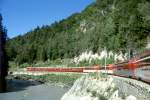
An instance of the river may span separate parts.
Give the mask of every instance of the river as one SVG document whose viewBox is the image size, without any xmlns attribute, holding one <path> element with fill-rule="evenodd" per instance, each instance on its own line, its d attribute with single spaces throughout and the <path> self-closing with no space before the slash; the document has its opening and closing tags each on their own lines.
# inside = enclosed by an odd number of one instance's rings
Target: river
<svg viewBox="0 0 150 100">
<path fill-rule="evenodd" d="M 17 80 L 9 80 L 9 91 L 5 93 L 0 93 L 0 100 L 60 100 L 60 99 L 63 95 L 63 93 L 64 95 L 66 91 L 67 92 L 69 88 L 63 88 L 59 86 L 56 86 L 48 84 L 40 84 L 39 82 L 33 81 Z"/>
</svg>

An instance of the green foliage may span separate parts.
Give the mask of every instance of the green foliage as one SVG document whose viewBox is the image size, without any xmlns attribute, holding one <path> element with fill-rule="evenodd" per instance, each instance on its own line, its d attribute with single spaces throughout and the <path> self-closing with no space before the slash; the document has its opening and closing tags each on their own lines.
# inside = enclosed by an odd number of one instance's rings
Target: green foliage
<svg viewBox="0 0 150 100">
<path fill-rule="evenodd" d="M 108 98 L 102 95 L 100 95 L 98 96 L 99 100 L 108 100 Z"/>
<path fill-rule="evenodd" d="M 90 91 L 90 89 L 87 89 L 86 92 L 89 93 Z"/>
<path fill-rule="evenodd" d="M 90 91 L 92 95 L 92 97 L 98 97 L 98 100 L 108 100 L 107 97 L 103 96 L 104 95 L 99 94 L 95 91 L 94 90 L 92 91 L 88 89 L 87 90 L 88 94 Z"/>
<path fill-rule="evenodd" d="M 93 78 L 98 78 L 98 73 L 94 72 L 90 73 L 89 72 L 89 76 Z"/>
<path fill-rule="evenodd" d="M 21 68 L 29 67 L 31 66 L 27 63 L 24 63 L 19 66 Z"/>
<path fill-rule="evenodd" d="M 129 50 L 127 49 L 135 50 L 143 48 L 147 42 L 147 37 L 150 36 L 150 12 L 149 14 L 150 3 L 146 0 L 97 0 L 96 2 L 91 4 L 85 10 L 80 13 L 76 13 L 66 19 L 61 20 L 60 22 L 56 22 L 51 25 L 45 25 L 41 27 L 38 27 L 22 36 L 18 36 L 14 38 L 7 41 L 7 52 L 10 60 L 14 61 L 19 64 L 26 63 L 31 63 L 40 61 L 55 60 L 59 58 L 61 59 L 68 58 L 72 58 L 78 55 L 87 50 L 91 50 L 95 53 L 100 51 L 105 47 L 109 50 L 115 51 L 116 52 L 121 51 L 125 52 Z M 82 62 L 84 63 L 80 65 L 86 65 L 86 62 Z M 93 64 L 98 63 L 93 61 Z"/>
<path fill-rule="evenodd" d="M 91 91 L 92 95 L 92 97 L 96 97 L 97 93 L 96 91 Z"/>
<path fill-rule="evenodd" d="M 61 74 L 63 73 L 59 74 L 60 73 L 56 74 L 52 74 L 54 73 L 50 74 L 38 76 L 26 75 L 20 75 L 16 76 L 17 78 L 18 79 L 27 80 L 31 79 L 42 82 L 46 82 L 54 84 L 60 84 L 58 83 L 63 84 L 67 86 L 72 86 L 75 80 L 79 78 L 79 76 L 80 78 L 82 74 Z"/>
</svg>

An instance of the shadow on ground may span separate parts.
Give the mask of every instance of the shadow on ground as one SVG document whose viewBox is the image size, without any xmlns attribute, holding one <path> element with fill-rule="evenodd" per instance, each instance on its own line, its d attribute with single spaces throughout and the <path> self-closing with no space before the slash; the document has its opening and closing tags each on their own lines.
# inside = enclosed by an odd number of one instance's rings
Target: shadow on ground
<svg viewBox="0 0 150 100">
<path fill-rule="evenodd" d="M 14 80 L 10 79 L 8 80 L 7 81 L 7 92 L 14 92 L 26 90 L 26 88 L 32 86 L 41 85 L 42 83 L 37 81 L 31 80 L 22 80 L 12 79 Z"/>
</svg>

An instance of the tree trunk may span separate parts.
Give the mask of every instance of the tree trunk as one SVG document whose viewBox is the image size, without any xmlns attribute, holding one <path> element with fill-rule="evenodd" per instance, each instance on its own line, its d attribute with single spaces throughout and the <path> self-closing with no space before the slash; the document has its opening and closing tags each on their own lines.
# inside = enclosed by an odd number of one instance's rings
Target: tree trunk
<svg viewBox="0 0 150 100">
<path fill-rule="evenodd" d="M 6 90 L 6 82 L 5 77 L 1 76 L 0 77 L 0 92 L 5 92 Z"/>
<path fill-rule="evenodd" d="M 6 82 L 5 77 L 7 76 L 8 62 L 7 56 L 5 51 L 6 37 L 6 30 L 3 28 L 2 23 L 2 17 L 0 13 L 0 92 L 5 92 L 6 90 Z"/>
</svg>

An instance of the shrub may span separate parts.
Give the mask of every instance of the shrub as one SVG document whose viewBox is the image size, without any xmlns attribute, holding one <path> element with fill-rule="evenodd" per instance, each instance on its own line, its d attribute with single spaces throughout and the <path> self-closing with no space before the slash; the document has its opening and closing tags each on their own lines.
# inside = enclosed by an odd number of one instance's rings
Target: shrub
<svg viewBox="0 0 150 100">
<path fill-rule="evenodd" d="M 92 93 L 92 97 L 96 97 L 97 96 L 97 92 L 95 91 L 90 92 Z"/>
<path fill-rule="evenodd" d="M 108 100 L 107 97 L 103 96 L 104 95 L 100 95 L 98 96 L 99 100 Z"/>
</svg>

